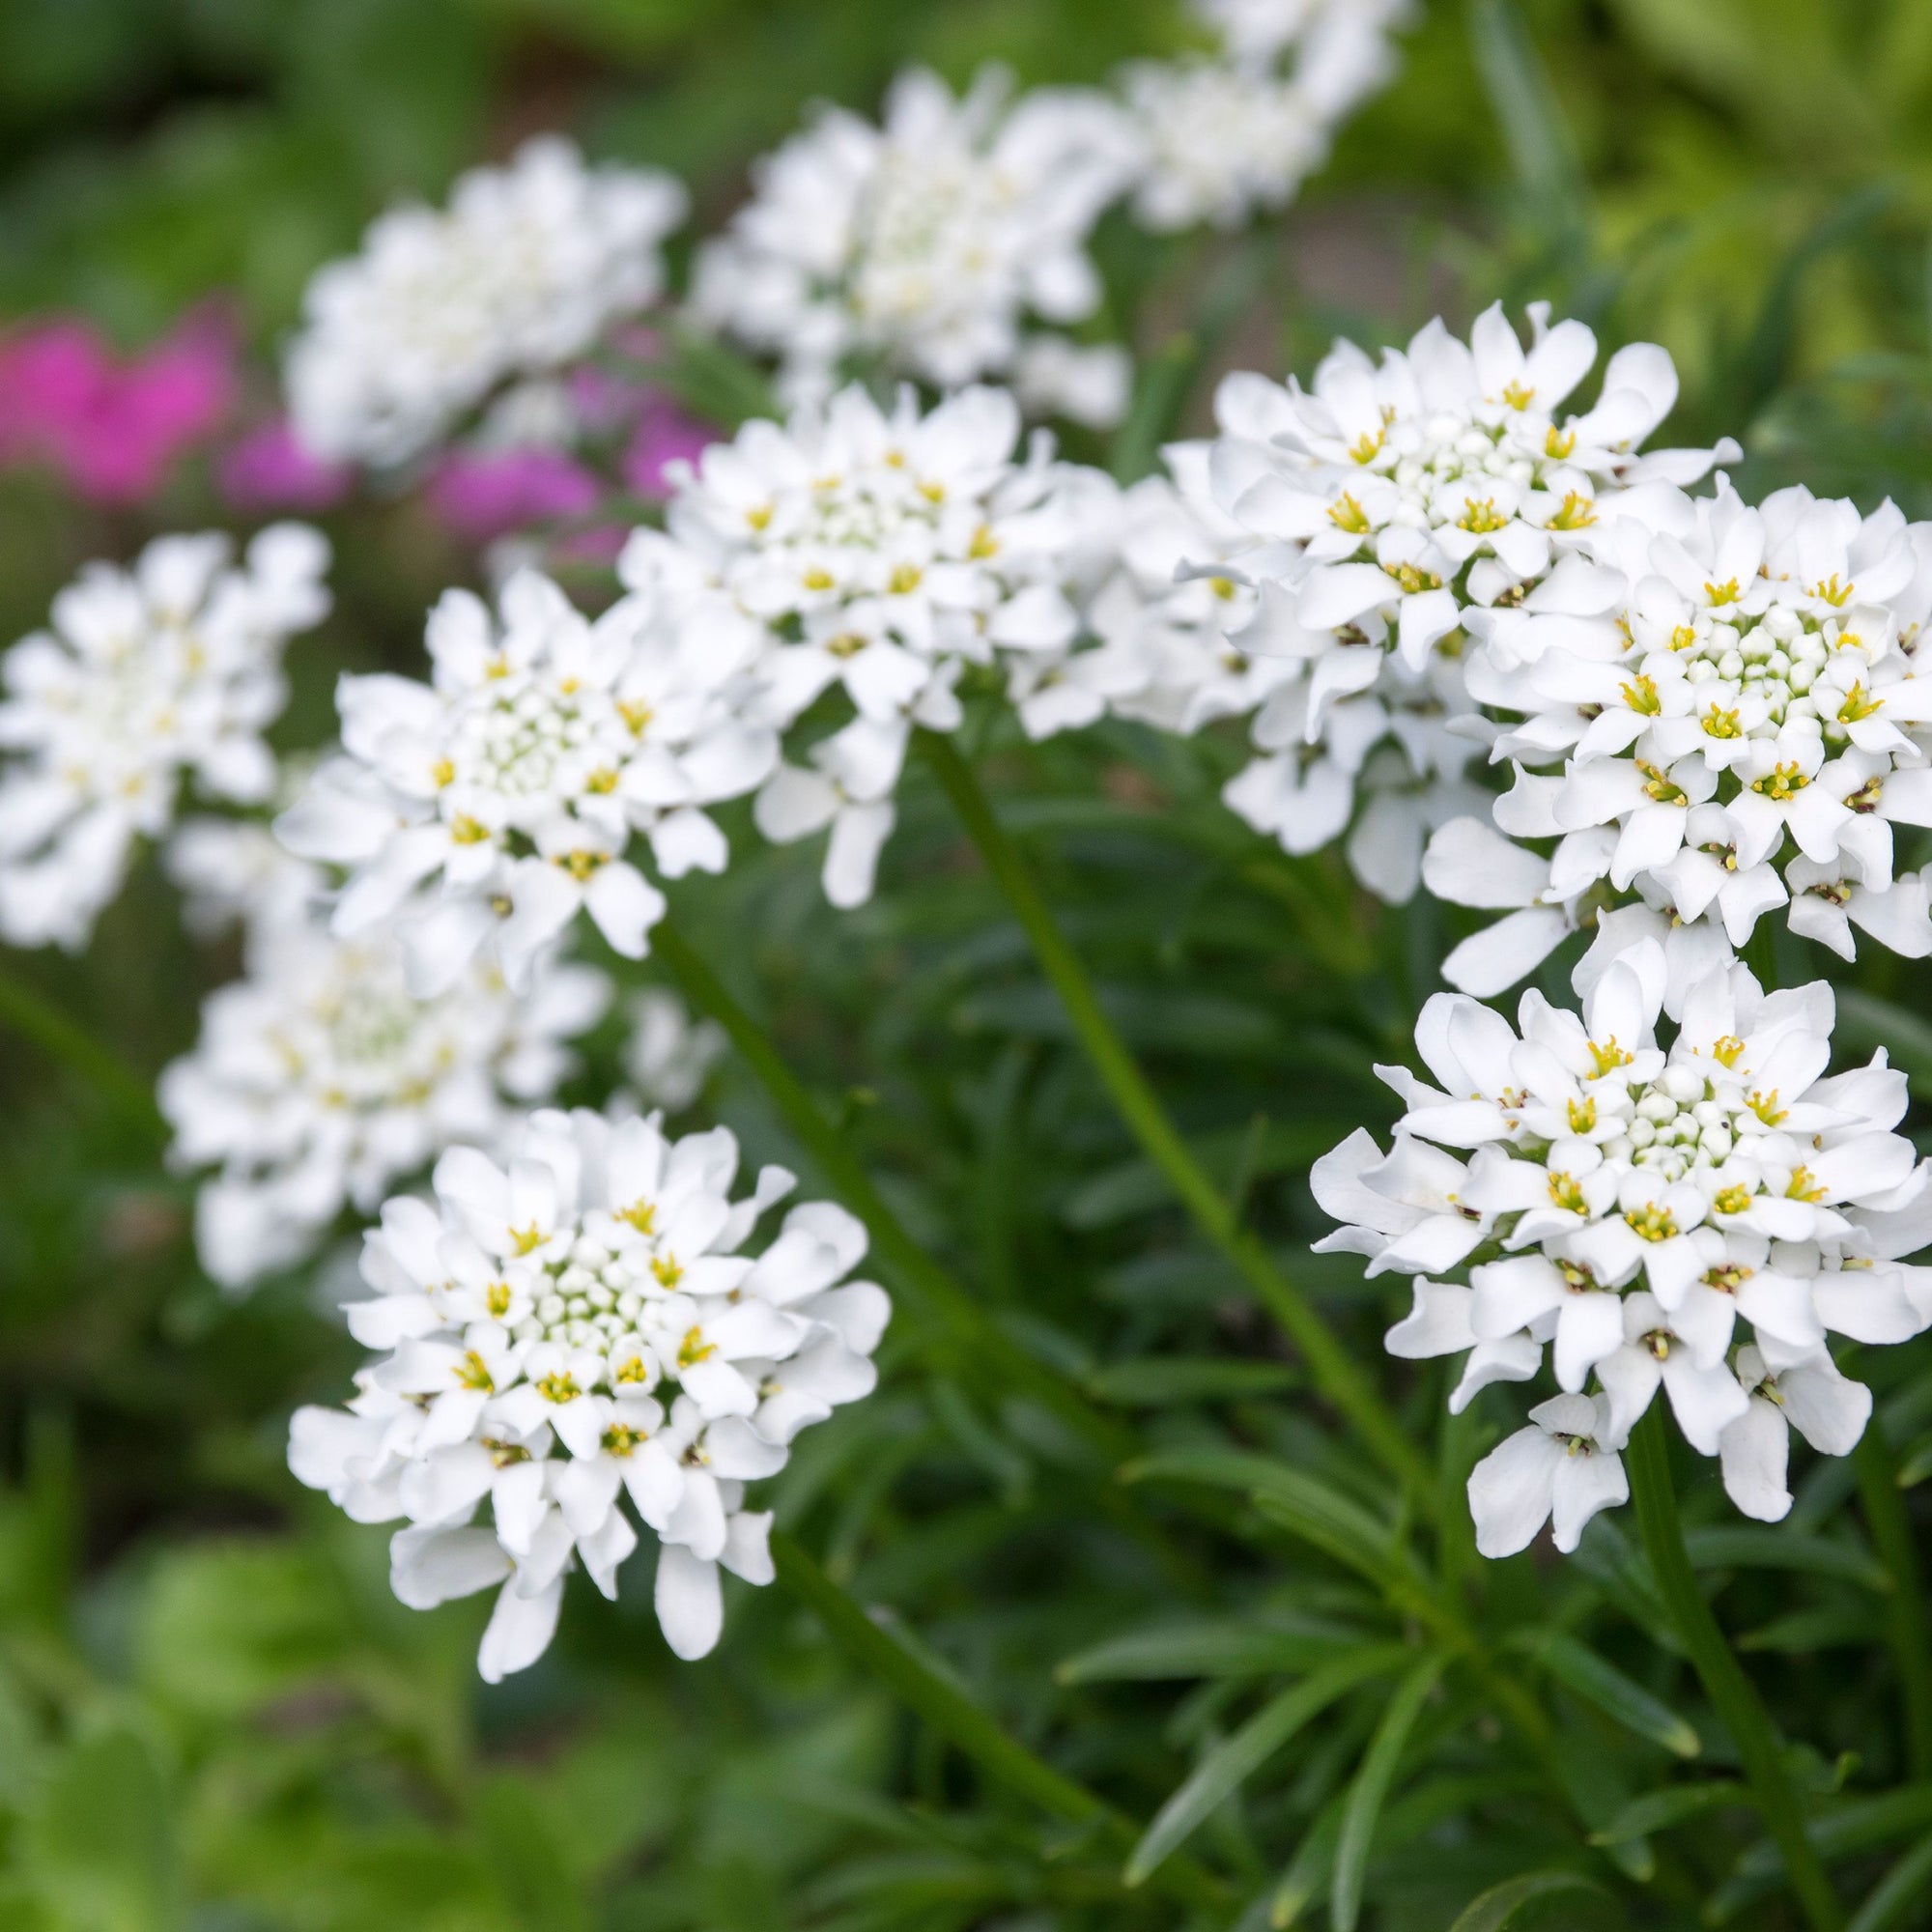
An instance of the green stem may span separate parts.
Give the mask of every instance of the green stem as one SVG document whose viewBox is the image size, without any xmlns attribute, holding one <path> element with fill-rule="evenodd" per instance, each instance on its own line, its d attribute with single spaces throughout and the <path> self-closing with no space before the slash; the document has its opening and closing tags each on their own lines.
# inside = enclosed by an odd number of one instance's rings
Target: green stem
<svg viewBox="0 0 1932 1932">
<path fill-rule="evenodd" d="M 1019 849 L 1002 828 L 971 769 L 948 737 L 921 731 L 919 744 L 975 846 L 1016 915 L 1094 1067 L 1131 1132 L 1161 1172 L 1202 1233 L 1240 1273 L 1294 1343 L 1319 1385 L 1390 1472 L 1427 1500 L 1435 1496 L 1434 1473 L 1327 1322 L 1278 1269 L 1259 1240 L 1239 1228 L 1233 1208 L 1195 1159 L 1105 1014 L 1082 965 L 1062 934 Z"/>
<path fill-rule="evenodd" d="M 166 1130 L 150 1089 L 116 1057 L 31 986 L 8 975 L 0 974 L 0 1022 L 81 1077 L 150 1137 L 165 1137 Z"/>
<path fill-rule="evenodd" d="M 653 951 L 671 972 L 693 1006 L 717 1020 L 839 1197 L 866 1225 L 877 1253 L 886 1261 L 918 1315 L 983 1374 L 991 1370 L 1009 1392 L 1029 1395 L 1112 1463 L 1119 1464 L 1138 1453 L 1134 1434 L 1096 1409 L 1071 1385 L 1020 1347 L 967 1290 L 928 1257 L 907 1231 L 755 1021 L 740 1006 L 701 957 L 666 920 L 652 930 Z"/>
<path fill-rule="evenodd" d="M 1922 1780 L 1932 1776 L 1932 1617 L 1928 1617 L 1925 1583 L 1903 1493 L 1898 1487 L 1898 1464 L 1877 1415 L 1873 1415 L 1852 1455 L 1861 1501 L 1873 1546 L 1891 1578 L 1892 1588 L 1888 1606 L 1888 1629 L 1902 1688 L 1908 1757 L 1913 1777 Z"/>
<path fill-rule="evenodd" d="M 777 1532 L 770 1540 L 777 1579 L 803 1603 L 868 1676 L 883 1684 L 905 1705 L 977 1763 L 994 1781 L 1070 1824 L 1093 1827 L 1119 1847 L 1130 1851 L 1142 1834 L 1130 1819 L 1027 1750 L 957 1686 L 939 1674 L 876 1622 L 792 1538 Z M 1220 1881 L 1186 1858 L 1169 1860 L 1156 1875 L 1169 1891 L 1192 1904 L 1226 1909 L 1229 1895 Z"/>
<path fill-rule="evenodd" d="M 1806 1829 L 1804 1808 L 1784 1770 L 1778 1739 L 1767 1711 L 1734 1654 L 1701 1590 L 1686 1548 L 1667 1456 L 1667 1427 L 1662 1404 L 1654 1404 L 1633 1434 L 1624 1455 L 1643 1540 L 1660 1592 L 1709 1697 L 1737 1747 L 1764 1825 L 1781 1854 L 1788 1878 L 1815 1932 L 1837 1932 L 1844 1923 L 1843 1910 Z"/>
</svg>

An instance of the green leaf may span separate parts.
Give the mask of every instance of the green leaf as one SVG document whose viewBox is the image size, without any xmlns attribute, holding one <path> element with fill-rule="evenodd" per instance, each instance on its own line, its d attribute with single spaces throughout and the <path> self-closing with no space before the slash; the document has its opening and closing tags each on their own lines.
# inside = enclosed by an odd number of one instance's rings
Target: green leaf
<svg viewBox="0 0 1932 1932">
<path fill-rule="evenodd" d="M 1235 1401 L 1283 1392 L 1297 1386 L 1302 1378 L 1294 1368 L 1287 1363 L 1211 1357 L 1155 1356 L 1107 1365 L 1089 1377 L 1089 1387 L 1098 1400 L 1123 1406 L 1161 1406 L 1191 1402 Z"/>
<path fill-rule="evenodd" d="M 1092 1647 L 1064 1661 L 1056 1669 L 1056 1680 L 1066 1685 L 1115 1681 L 1151 1681 L 1207 1677 L 1236 1677 L 1306 1670 L 1332 1658 L 1338 1649 L 1368 1640 L 1360 1629 L 1323 1619 L 1284 1619 L 1279 1627 L 1242 1622 L 1202 1623 L 1130 1634 Z"/>
<path fill-rule="evenodd" d="M 1889 1593 L 1892 1585 L 1886 1570 L 1867 1549 L 1833 1539 L 1785 1529 L 1737 1524 L 1688 1529 L 1685 1539 L 1693 1565 L 1699 1569 L 1736 1567 L 1790 1569 L 1850 1580 L 1877 1593 Z"/>
<path fill-rule="evenodd" d="M 1846 1932 L 1887 1932 L 1887 1928 L 1902 1923 L 1915 1907 L 1921 1907 L 1932 1890 L 1932 1837 L 1927 1837 L 1891 1866 L 1847 1925 Z"/>
<path fill-rule="evenodd" d="M 1446 1663 L 1447 1657 L 1438 1653 L 1417 1664 L 1401 1684 L 1386 1707 L 1352 1784 L 1343 1813 L 1330 1892 L 1332 1921 L 1337 1932 L 1353 1932 L 1360 1911 L 1366 1868 L 1378 1815 L 1410 1732 Z"/>
<path fill-rule="evenodd" d="M 1688 1721 L 1637 1683 L 1573 1637 L 1558 1632 L 1521 1633 L 1510 1638 L 1510 1647 L 1536 1659 L 1566 1687 L 1634 1733 L 1657 1743 L 1679 1757 L 1697 1757 L 1701 1747 L 1697 1733 Z"/>
<path fill-rule="evenodd" d="M 1590 1835 L 1591 1844 L 1605 1846 L 1634 1839 L 1673 1826 L 1712 1809 L 1751 1804 L 1747 1787 L 1734 1780 L 1718 1780 L 1704 1783 L 1670 1786 L 1639 1796 L 1623 1806 L 1609 1824 Z"/>
<path fill-rule="evenodd" d="M 1139 1886 L 1221 1803 L 1316 1716 L 1359 1684 L 1397 1668 L 1414 1653 L 1404 1645 L 1381 1645 L 1332 1661 L 1270 1701 L 1229 1739 L 1208 1754 L 1161 1808 L 1126 1862 L 1122 1881 L 1129 1886 Z"/>
<path fill-rule="evenodd" d="M 519 1922 L 545 1928 L 545 1932 L 585 1932 L 590 1922 L 584 1900 L 559 1846 L 528 1786 L 519 1777 L 503 1776 L 490 1779 L 478 1793 L 474 1816 L 485 1854 Z"/>
<path fill-rule="evenodd" d="M 87 1932 L 166 1932 L 182 1923 L 181 1877 L 173 1807 L 148 1744 L 129 1730 L 109 1730 L 73 1745 L 51 1770 L 29 1841 L 34 1871 L 43 1890 Z"/>
<path fill-rule="evenodd" d="M 1502 133 L 1519 185 L 1550 231 L 1580 233 L 1587 224 L 1587 190 L 1574 141 L 1545 68 L 1517 10 L 1506 0 L 1476 0 L 1468 14 L 1477 68 Z"/>
<path fill-rule="evenodd" d="M 1581 1905 L 1601 1910 L 1614 1910 L 1610 1895 L 1591 1880 L 1574 1873 L 1555 1871 L 1519 1875 L 1486 1891 L 1470 1903 L 1455 1920 L 1449 1932 L 1520 1932 L 1543 1916 L 1544 1907 L 1558 1899 L 1566 1901 L 1565 1911 L 1574 1912 Z"/>
</svg>

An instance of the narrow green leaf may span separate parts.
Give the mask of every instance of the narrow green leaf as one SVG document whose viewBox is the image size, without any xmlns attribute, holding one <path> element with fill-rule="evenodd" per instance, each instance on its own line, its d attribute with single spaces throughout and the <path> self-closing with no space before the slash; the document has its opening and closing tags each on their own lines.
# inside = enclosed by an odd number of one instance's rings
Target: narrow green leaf
<svg viewBox="0 0 1932 1932">
<path fill-rule="evenodd" d="M 1314 1718 L 1358 1684 L 1397 1668 L 1414 1653 L 1403 1645 L 1381 1645 L 1332 1661 L 1270 1701 L 1229 1739 L 1208 1754 L 1161 1808 L 1127 1861 L 1122 1879 L 1129 1887 L 1142 1884 L 1179 1844 L 1252 1774 Z"/>
<path fill-rule="evenodd" d="M 1624 1805 L 1606 1827 L 1591 1833 L 1590 1843 L 1604 1847 L 1636 1838 L 1670 1827 L 1713 1809 L 1750 1804 L 1748 1789 L 1737 1780 L 1717 1780 L 1708 1782 L 1671 1786 L 1641 1795 Z"/>
<path fill-rule="evenodd" d="M 1089 1389 L 1101 1401 L 1122 1406 L 1160 1406 L 1199 1401 L 1234 1401 L 1278 1393 L 1296 1387 L 1301 1378 L 1291 1364 L 1277 1362 L 1208 1357 L 1153 1357 L 1110 1364 L 1089 1377 Z"/>
<path fill-rule="evenodd" d="M 1551 230 L 1580 231 L 1587 218 L 1587 192 L 1576 147 L 1548 74 L 1519 14 L 1506 0 L 1477 0 L 1468 16 L 1477 67 L 1520 185 Z"/>
<path fill-rule="evenodd" d="M 520 1922 L 543 1926 L 546 1932 L 586 1932 L 589 1922 L 586 1902 L 554 1833 L 525 1782 L 514 1776 L 498 1776 L 486 1782 L 476 1798 L 477 1835 L 505 1898 Z"/>
<path fill-rule="evenodd" d="M 1723 1525 L 1686 1530 L 1686 1543 L 1694 1567 L 1701 1569 L 1735 1567 L 1788 1569 L 1845 1579 L 1876 1592 L 1889 1593 L 1891 1582 L 1885 1569 L 1868 1550 L 1829 1538 L 1780 1528 Z"/>
<path fill-rule="evenodd" d="M 1382 1804 L 1412 1728 L 1448 1661 L 1439 1653 L 1419 1662 L 1401 1683 L 1384 1712 L 1352 1783 L 1343 1815 L 1330 1893 L 1332 1922 L 1336 1932 L 1354 1932 L 1360 1910 L 1367 1863 Z"/>
<path fill-rule="evenodd" d="M 1472 1901 L 1455 1920 L 1449 1932 L 1517 1932 L 1540 1916 L 1544 1906 L 1557 1899 L 1566 1900 L 1565 1910 L 1574 1913 L 1582 1904 L 1601 1910 L 1613 1909 L 1613 1901 L 1601 1886 L 1576 1873 L 1554 1871 L 1519 1875 L 1488 1890 Z"/>
<path fill-rule="evenodd" d="M 163 1932 L 180 1924 L 182 1916 L 180 1852 L 172 1804 L 147 1743 L 129 1731 L 113 1729 L 74 1744 L 52 1769 L 31 1837 L 31 1864 L 45 1892 L 78 1924 Z"/>
<path fill-rule="evenodd" d="M 1905 1922 L 1906 1916 L 1916 1906 L 1922 1906 L 1932 1889 L 1932 1837 L 1925 1838 L 1895 1863 L 1860 1907 L 1847 1928 L 1847 1932 L 1888 1932 L 1888 1928 Z"/>
<path fill-rule="evenodd" d="M 1802 1655 L 1825 1649 L 1854 1647 L 1878 1642 L 1883 1636 L 1883 1618 L 1873 1606 L 1847 1605 L 1793 1611 L 1734 1638 L 1735 1647 L 1742 1652 L 1769 1652 L 1787 1655 Z"/>
<path fill-rule="evenodd" d="M 1056 1669 L 1057 1681 L 1068 1685 L 1116 1681 L 1151 1681 L 1207 1677 L 1236 1677 L 1305 1670 L 1333 1658 L 1337 1650 L 1364 1642 L 1368 1636 L 1358 1628 L 1325 1619 L 1295 1618 L 1277 1627 L 1241 1622 L 1201 1623 L 1129 1634 L 1092 1647 L 1064 1661 Z"/>
<path fill-rule="evenodd" d="M 1559 1682 L 1634 1734 L 1651 1740 L 1679 1757 L 1697 1757 L 1701 1747 L 1697 1733 L 1688 1721 L 1629 1676 L 1606 1662 L 1577 1639 L 1557 1632 L 1524 1634 L 1511 1640 L 1511 1646 L 1541 1662 Z"/>
</svg>

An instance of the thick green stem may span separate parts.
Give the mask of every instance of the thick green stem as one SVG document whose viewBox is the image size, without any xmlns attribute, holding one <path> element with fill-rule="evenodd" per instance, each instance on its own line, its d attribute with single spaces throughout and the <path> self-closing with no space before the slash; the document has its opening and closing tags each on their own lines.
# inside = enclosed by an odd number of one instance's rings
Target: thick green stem
<svg viewBox="0 0 1932 1932">
<path fill-rule="evenodd" d="M 151 1090 L 121 1061 L 31 986 L 0 973 L 0 1022 L 84 1079 L 115 1106 L 131 1122 L 152 1137 L 164 1137 L 166 1130 Z"/>
<path fill-rule="evenodd" d="M 1092 1827 L 1117 1849 L 1131 1850 L 1142 1834 L 1139 1827 L 1087 1789 L 1052 1768 L 1012 1739 L 992 1716 L 873 1620 L 796 1542 L 777 1533 L 770 1541 L 778 1581 L 812 1610 L 827 1631 L 865 1671 L 972 1759 L 997 1783 L 1068 1823 Z M 1168 1891 L 1190 1904 L 1226 1910 L 1229 1895 L 1220 1881 L 1186 1858 L 1166 1861 L 1154 1877 Z"/>
<path fill-rule="evenodd" d="M 976 847 L 1023 927 L 1074 1029 L 1122 1119 L 1205 1236 L 1239 1272 L 1294 1343 L 1319 1386 L 1389 1471 L 1428 1502 L 1435 1495 L 1432 1469 L 1323 1318 L 1276 1266 L 1259 1240 L 1239 1228 L 1234 1209 L 1197 1162 L 1106 1016 L 1079 960 L 1061 932 L 1020 851 L 999 824 L 988 800 L 967 763 L 947 737 L 922 731 L 920 746 Z"/>
<path fill-rule="evenodd" d="M 667 920 L 653 930 L 653 948 L 696 1008 L 716 1019 L 843 1202 L 867 1226 L 877 1253 L 887 1264 L 916 1313 L 981 1372 L 997 1371 L 997 1379 L 1009 1392 L 1025 1395 L 1052 1412 L 1065 1426 L 1116 1464 L 1130 1459 L 1140 1447 L 1132 1433 L 1099 1411 L 1064 1378 L 1031 1355 L 994 1321 L 981 1304 L 918 1245 L 765 1035 L 702 959 Z"/>
<path fill-rule="evenodd" d="M 1902 1690 L 1908 1760 L 1914 1779 L 1932 1779 L 1932 1617 L 1928 1617 L 1925 1582 L 1904 1497 L 1898 1486 L 1898 1463 L 1876 1415 L 1872 1417 L 1853 1454 L 1862 1506 L 1873 1544 L 1893 1584 L 1887 1608 L 1888 1631 Z"/>
<path fill-rule="evenodd" d="M 1633 1432 L 1625 1458 L 1643 1540 L 1659 1590 L 1709 1697 L 1737 1747 L 1763 1823 L 1782 1856 L 1788 1878 L 1815 1932 L 1839 1932 L 1845 1915 L 1817 1852 L 1806 1833 L 1804 1811 L 1784 1769 L 1779 1741 L 1766 1709 L 1732 1650 L 1699 1586 L 1685 1544 L 1667 1456 L 1667 1423 L 1659 1402 Z"/>
</svg>

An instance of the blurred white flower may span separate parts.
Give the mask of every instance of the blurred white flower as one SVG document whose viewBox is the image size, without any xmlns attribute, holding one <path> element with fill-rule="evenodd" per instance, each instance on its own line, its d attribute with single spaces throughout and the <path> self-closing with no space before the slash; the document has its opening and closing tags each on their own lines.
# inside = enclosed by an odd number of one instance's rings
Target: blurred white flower
<svg viewBox="0 0 1932 1932">
<path fill-rule="evenodd" d="M 856 385 L 781 424 L 755 420 L 690 467 L 674 466 L 667 533 L 638 530 L 619 563 L 620 575 L 641 596 L 666 583 L 683 583 L 682 620 L 696 652 L 726 626 L 752 624 L 763 647 L 748 716 L 788 732 L 823 695 L 837 690 L 854 717 L 811 747 L 806 762 L 781 766 L 758 796 L 757 820 L 767 837 L 782 840 L 833 827 L 825 878 L 834 902 L 850 906 L 869 897 L 876 856 L 893 824 L 893 797 L 914 724 L 951 730 L 961 716 L 953 687 L 968 665 L 1001 669 L 1025 727 L 1037 736 L 1099 718 L 1113 677 L 1139 674 L 1113 652 L 1085 648 L 1078 606 L 1106 554 L 1118 492 L 1099 472 L 1055 462 L 1042 435 L 1017 459 L 1022 422 L 1011 395 L 986 386 L 964 389 L 923 414 L 910 388 L 886 412 Z"/>
<path fill-rule="evenodd" d="M 547 136 L 526 144 L 506 167 L 476 169 L 458 179 L 445 211 L 411 205 L 390 210 L 368 229 L 360 254 L 324 267 L 306 291 L 304 326 L 288 352 L 286 380 L 293 425 L 302 444 L 317 457 L 390 467 L 424 452 L 506 379 L 545 372 L 585 353 L 609 323 L 646 307 L 659 295 L 664 277 L 659 243 L 683 219 L 688 198 L 677 181 L 654 169 L 586 166 L 571 142 Z"/>
<path fill-rule="evenodd" d="M 1646 938 L 1615 956 L 1590 988 L 1582 1017 L 1525 993 L 1519 1030 L 1466 995 L 1436 994 L 1425 1007 L 1415 1037 L 1435 1086 L 1401 1067 L 1381 1070 L 1407 1105 L 1388 1157 L 1360 1132 L 1315 1167 L 1316 1198 L 1344 1227 L 1321 1245 L 1369 1257 L 1369 1271 L 1417 1275 L 1413 1311 L 1388 1334 L 1390 1351 L 1410 1359 L 1470 1351 L 1451 1406 L 1459 1410 L 1488 1382 L 1534 1377 L 1548 1345 L 1565 1396 L 1595 1395 L 1595 1421 L 1557 1429 L 1615 1452 L 1661 1388 L 1687 1441 L 1708 1457 L 1747 1426 L 1724 1465 L 1741 1508 L 1762 1516 L 1770 1505 L 1763 1422 L 1750 1423 L 1748 1394 L 1773 1367 L 1831 1376 L 1827 1330 L 1868 1345 L 1902 1342 L 1932 1324 L 1932 1269 L 1903 1261 L 1932 1241 L 1932 1168 L 1894 1128 L 1907 1108 L 1906 1079 L 1879 1053 L 1867 1066 L 1827 1078 L 1834 1003 L 1827 983 L 1765 994 L 1742 965 L 1705 976 L 1692 991 L 1667 1052 L 1656 1039 L 1667 975 L 1662 947 Z M 1539 1524 L 1530 1477 L 1547 1453 L 1519 1435 L 1483 1467 L 1513 1484 L 1483 1547 L 1520 1548 Z M 1841 1455 L 1851 1443 L 1823 1427 L 1810 1439 Z M 1752 1342 L 1730 1360 L 1743 1321 Z"/>
<path fill-rule="evenodd" d="M 408 989 L 401 948 L 392 933 L 374 931 L 353 940 L 333 937 L 316 901 L 306 911 L 258 901 L 243 977 L 208 998 L 198 1045 L 162 1074 L 156 1097 L 175 1133 L 170 1158 L 179 1168 L 216 1168 L 196 1196 L 196 1236 L 203 1267 L 231 1292 L 308 1257 L 347 1205 L 372 1214 L 388 1189 L 456 1143 L 495 1147 L 520 1119 L 519 1109 L 550 1098 L 575 1063 L 562 1042 L 592 1026 L 610 1002 L 610 983 L 594 968 L 539 959 L 526 998 L 513 999 L 495 966 L 473 964 L 435 999 L 417 1000 Z"/>
<path fill-rule="evenodd" d="M 765 1168 L 751 1198 L 732 1202 L 738 1145 L 724 1129 L 668 1141 L 654 1118 L 612 1123 L 592 1113 L 532 1115 L 506 1170 L 469 1148 L 445 1152 L 435 1171 L 436 1203 L 392 1199 L 367 1239 L 362 1269 L 375 1296 L 347 1307 L 351 1331 L 383 1357 L 361 1373 L 349 1409 L 301 1408 L 291 1424 L 290 1468 L 362 1521 L 409 1520 L 392 1541 L 392 1581 L 402 1601 L 417 1608 L 501 1584 L 478 1663 L 490 1682 L 535 1662 L 554 1633 L 565 1573 L 579 1561 L 608 1598 L 642 1526 L 660 1543 L 654 1601 L 668 1644 L 686 1659 L 713 1649 L 722 1625 L 721 1566 L 755 1584 L 770 1581 L 769 1515 L 744 1508 L 744 1483 L 778 1472 L 798 1432 L 869 1391 L 890 1303 L 876 1285 L 847 1279 L 867 1245 L 860 1223 L 825 1203 L 796 1207 L 757 1258 L 741 1252 L 760 1215 L 794 1185 L 783 1170 Z"/>
<path fill-rule="evenodd" d="M 962 99 L 928 71 L 909 70 L 893 83 L 879 127 L 843 109 L 828 108 L 754 169 L 754 194 L 722 238 L 703 245 L 696 260 L 693 302 L 698 314 L 745 343 L 780 358 L 781 390 L 788 403 L 824 401 L 846 365 L 873 357 L 890 370 L 946 388 L 1012 369 L 1027 318 L 1066 325 L 1093 315 L 1100 300 L 1100 282 L 1083 248 L 1097 215 L 1123 188 L 1137 157 L 1136 137 L 1122 113 L 1101 94 L 1076 89 L 1040 89 L 1012 99 L 1005 72 L 987 68 Z"/>
<path fill-rule="evenodd" d="M 626 1005 L 631 1030 L 624 1056 L 625 1068 L 644 1105 L 675 1114 L 690 1106 L 698 1096 L 711 1070 L 726 1050 L 728 1042 L 722 1027 L 709 1018 L 694 1020 L 681 998 L 665 988 L 649 988 L 634 996 Z"/>
<path fill-rule="evenodd" d="M 1932 953 L 1925 881 L 1894 871 L 1894 825 L 1932 826 L 1932 679 L 1918 674 L 1924 622 L 1932 611 L 1932 525 L 1910 526 L 1889 502 L 1871 515 L 1793 487 L 1750 508 L 1724 483 L 1710 500 L 1657 484 L 1610 502 L 1588 546 L 1515 607 L 1468 612 L 1468 627 L 1483 642 L 1468 666 L 1469 690 L 1495 720 L 1492 756 L 1512 761 L 1517 781 L 1493 818 L 1511 838 L 1550 841 L 1547 855 L 1509 852 L 1486 827 L 1449 826 L 1429 857 L 1431 890 L 1454 902 L 1519 907 L 1504 926 L 1467 941 L 1444 965 L 1451 982 L 1486 994 L 1520 980 L 1570 931 L 1621 906 L 1645 906 L 1674 960 L 1669 1010 L 1713 956 L 1746 943 L 1760 917 L 1789 904 L 1791 927 L 1853 957 L 1853 924 L 1909 957 Z"/>
<path fill-rule="evenodd" d="M 497 617 L 471 593 L 447 591 L 428 621 L 431 684 L 386 675 L 345 677 L 337 690 L 345 756 L 327 763 L 276 828 L 298 855 L 352 869 L 334 913 L 334 930 L 348 938 L 398 921 L 415 991 L 424 998 L 448 988 L 486 945 L 494 945 L 514 992 L 526 989 L 536 956 L 584 909 L 615 952 L 639 958 L 665 900 L 628 855 L 634 832 L 642 836 L 665 877 L 724 867 L 725 840 L 704 807 L 753 790 L 774 765 L 778 743 L 771 729 L 745 722 L 732 685 L 753 668 L 761 635 L 750 622 L 683 628 L 660 585 L 622 599 L 592 623 L 548 580 L 525 571 L 504 585 Z"/>
<path fill-rule="evenodd" d="M 120 889 L 136 840 L 162 838 L 174 821 L 185 783 L 211 802 L 265 804 L 275 789 L 275 760 L 261 736 L 287 700 L 280 657 L 290 637 L 319 623 L 327 611 L 327 544 L 305 526 L 282 525 L 260 532 L 237 568 L 223 535 L 165 537 L 149 544 L 131 570 L 95 563 L 53 600 L 52 628 L 17 642 L 0 665 L 9 696 L 0 706 L 0 936 L 16 945 L 84 947 L 99 915 Z"/>
</svg>

